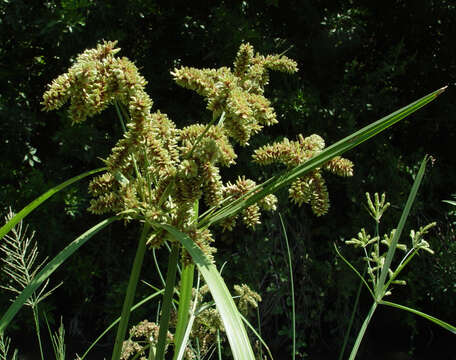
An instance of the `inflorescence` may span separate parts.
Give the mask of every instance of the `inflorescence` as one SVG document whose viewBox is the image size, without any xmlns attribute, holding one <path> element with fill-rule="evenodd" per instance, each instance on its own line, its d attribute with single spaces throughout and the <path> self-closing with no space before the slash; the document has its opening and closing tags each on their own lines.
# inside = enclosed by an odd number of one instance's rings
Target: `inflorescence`
<svg viewBox="0 0 456 360">
<path fill-rule="evenodd" d="M 53 81 L 42 98 L 45 111 L 57 109 L 69 102 L 69 116 L 73 123 L 80 123 L 114 104 L 123 115 L 127 130 L 105 161 L 107 171 L 90 182 L 89 189 L 93 197 L 89 209 L 94 214 L 115 213 L 123 216 L 125 220 L 139 219 L 152 223 L 167 223 L 188 234 L 208 256 L 214 253 L 212 233 L 207 229 L 199 229 L 196 224 L 195 203 L 202 202 L 209 209 L 218 207 L 225 200 L 238 198 L 252 190 L 257 184 L 252 180 L 240 176 L 234 183 L 221 181 L 220 168 L 232 166 L 237 158 L 231 140 L 243 146 L 264 127 L 277 123 L 277 118 L 269 100 L 264 97 L 264 88 L 268 83 L 270 70 L 292 73 L 297 71 L 297 63 L 284 56 L 275 55 L 265 56 L 255 54 L 252 46 L 248 44 L 241 45 L 232 69 L 225 67 L 217 69 L 199 69 L 184 67 L 173 70 L 172 74 L 179 85 L 193 90 L 204 97 L 213 116 L 209 125 L 195 124 L 180 129 L 161 111 L 151 112 L 152 101 L 144 90 L 146 82 L 130 59 L 116 57 L 116 42 L 107 41 L 79 55 L 70 70 Z M 338 157 L 291 184 L 290 198 L 298 204 L 309 203 L 317 216 L 326 213 L 329 205 L 327 190 L 320 170 L 324 169 L 343 176 L 351 176 L 353 164 L 349 161 Z M 261 164 L 279 162 L 289 167 L 300 164 L 321 152 L 324 147 L 324 140 L 316 134 L 304 139 L 300 134 L 297 142 L 285 141 L 262 147 L 255 152 L 254 160 Z M 253 228 L 260 223 L 261 210 L 275 211 L 277 199 L 274 195 L 269 195 L 235 216 L 224 220 L 220 226 L 231 231 L 239 217 L 246 226 Z M 156 229 L 147 243 L 152 247 L 159 247 L 165 239 L 164 231 Z"/>
</svg>

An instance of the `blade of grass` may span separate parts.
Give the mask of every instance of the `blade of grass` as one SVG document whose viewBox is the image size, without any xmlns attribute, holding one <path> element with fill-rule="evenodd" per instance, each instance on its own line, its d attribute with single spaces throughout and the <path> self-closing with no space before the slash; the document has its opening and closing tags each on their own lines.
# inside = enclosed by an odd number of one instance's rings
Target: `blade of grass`
<svg viewBox="0 0 456 360">
<path fill-rule="evenodd" d="M 386 277 L 388 273 L 391 266 L 392 260 L 400 237 L 404 227 L 411 208 L 415 199 L 420 185 L 425 172 L 426 165 L 429 159 L 428 156 L 425 156 L 422 162 L 419 170 L 414 182 L 408 198 L 392 240 L 388 250 L 386 258 L 380 274 L 379 282 L 376 285 L 374 290 L 377 301 L 381 300 L 387 290 L 385 286 Z"/>
<path fill-rule="evenodd" d="M 119 323 L 121 317 L 119 317 L 111 323 L 94 341 L 80 358 L 80 360 L 83 360 L 91 350 L 115 325 Z M 162 289 L 163 290 L 159 290 L 153 294 L 145 298 L 133 306 L 130 310 L 130 312 L 132 312 L 157 296 L 162 294 L 165 291 Z"/>
<path fill-rule="evenodd" d="M 255 358 L 244 325 L 234 302 L 223 279 L 212 262 L 194 242 L 184 233 L 169 225 L 153 223 L 154 227 L 161 227 L 167 231 L 184 246 L 191 256 L 201 274 L 205 280 L 215 301 L 223 322 L 233 355 L 235 360 L 254 360 Z"/>
<path fill-rule="evenodd" d="M 133 263 L 122 309 L 120 322 L 118 328 L 112 355 L 112 360 L 120 360 L 123 342 L 127 331 L 130 314 L 130 310 L 132 306 L 140 273 L 142 266 L 146 247 L 147 237 L 150 227 L 149 223 L 145 223 L 140 236 L 137 249 Z"/>
<path fill-rule="evenodd" d="M 165 289 L 163 299 L 163 305 L 161 313 L 160 322 L 160 326 L 155 356 L 155 359 L 159 360 L 164 359 L 167 336 L 171 311 L 174 289 L 177 267 L 179 251 L 179 248 L 176 243 L 173 243 L 171 247 L 171 252 L 169 257 Z M 153 352 L 150 352 L 149 360 L 153 356 Z"/>
<path fill-rule="evenodd" d="M 453 333 L 454 334 L 456 334 L 456 327 L 449 324 L 439 319 L 429 315 L 417 310 L 398 304 L 387 301 L 381 301 L 379 302 L 380 304 L 385 305 L 407 311 L 420 316 L 432 322 Z"/>
<path fill-rule="evenodd" d="M 108 225 L 121 218 L 118 216 L 114 216 L 100 222 L 77 238 L 67 246 L 39 272 L 26 288 L 25 288 L 8 309 L 0 320 L 0 334 L 3 333 L 8 325 L 26 301 L 49 276 L 69 257 L 84 244 L 97 233 Z"/>
<path fill-rule="evenodd" d="M 363 286 L 363 282 L 361 281 L 360 280 L 355 298 L 355 300 L 352 311 L 349 321 L 347 329 L 345 333 L 343 344 L 341 350 L 339 354 L 338 360 L 342 360 L 345 352 L 346 346 L 348 342 L 350 334 L 353 324 L 356 312 L 358 308 L 359 301 L 361 292 Z M 362 277 L 364 278 L 365 275 L 367 271 L 367 266 L 365 266 L 364 269 Z"/>
<path fill-rule="evenodd" d="M 188 318 L 186 327 L 179 345 L 176 345 L 175 354 L 175 360 L 182 360 L 186 349 L 191 330 L 193 326 L 193 323 L 196 317 L 196 309 L 198 302 L 198 295 L 200 288 L 200 274 L 198 273 L 196 289 L 195 290 L 195 295 L 192 308 L 190 314 Z M 184 309 L 189 309 L 190 307 L 189 305 Z M 194 269 L 194 265 L 192 263 L 193 267 Z M 179 310 L 181 309 L 179 306 Z M 185 268 L 184 271 L 185 273 Z M 193 280 L 193 275 L 192 278 Z M 177 334 L 177 329 L 176 332 Z"/>
<path fill-rule="evenodd" d="M 293 271 L 292 264 L 291 253 L 289 245 L 288 238 L 284 222 L 282 217 L 279 212 L 280 223 L 281 221 L 282 230 L 285 240 L 287 250 L 290 275 L 291 292 L 292 310 L 292 351 L 293 351 L 292 355 L 292 359 L 295 360 L 296 350 L 296 328 L 295 305 L 295 296 L 294 292 Z"/>
<path fill-rule="evenodd" d="M 92 170 L 76 176 L 54 187 L 47 191 L 31 202 L 12 218 L 10 221 L 0 228 L 0 240 L 18 223 L 37 207 L 45 201 L 66 187 L 84 178 L 102 171 L 107 169 L 103 167 L 104 168 L 100 168 Z"/>
<path fill-rule="evenodd" d="M 268 194 L 274 193 L 279 189 L 289 184 L 296 179 L 315 168 L 319 167 L 331 159 L 355 147 L 406 117 L 432 101 L 439 95 L 445 91 L 446 87 L 443 87 L 388 115 L 377 121 L 346 137 L 327 148 L 317 155 L 306 162 L 288 171 L 272 177 L 249 192 L 241 197 L 215 212 L 199 220 L 199 226 L 202 227 L 219 221 L 225 218 L 233 215 L 256 202 Z"/>
<path fill-rule="evenodd" d="M 360 279 L 362 282 L 366 287 L 372 296 L 375 301 L 375 296 L 373 292 L 368 284 L 364 278 L 350 262 L 342 256 L 335 243 L 334 246 L 335 250 L 338 255 L 350 268 Z"/>
<path fill-rule="evenodd" d="M 193 283 L 194 275 L 194 264 L 189 264 L 184 266 L 181 277 L 178 311 L 178 318 L 174 337 L 175 345 L 175 349 L 180 349 L 181 345 L 186 346 L 182 342 L 189 320 L 189 310 L 192 294 Z M 175 350 L 174 356 L 174 360 L 176 360 L 178 354 Z"/>
<path fill-rule="evenodd" d="M 269 348 L 266 343 L 261 336 L 261 334 L 255 330 L 255 329 L 241 313 L 240 316 L 243 321 L 247 326 L 253 333 L 265 348 L 271 360 L 273 360 L 273 357 L 271 352 Z M 260 358 L 263 359 L 263 357 Z"/>
<path fill-rule="evenodd" d="M 349 360 L 353 360 L 355 359 L 360 345 L 368 325 L 378 305 L 378 303 L 377 302 L 373 302 L 368 314 L 365 319 L 360 330 L 356 339 L 350 355 Z"/>
</svg>

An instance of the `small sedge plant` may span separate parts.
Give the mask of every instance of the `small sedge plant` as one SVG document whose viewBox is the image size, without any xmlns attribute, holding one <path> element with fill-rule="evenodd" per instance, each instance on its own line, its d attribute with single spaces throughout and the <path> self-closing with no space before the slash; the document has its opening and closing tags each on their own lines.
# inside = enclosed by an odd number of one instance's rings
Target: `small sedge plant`
<svg viewBox="0 0 456 360">
<path fill-rule="evenodd" d="M 375 193 L 373 197 L 368 193 L 366 193 L 367 210 L 375 222 L 375 235 L 371 236 L 363 227 L 356 237 L 345 241 L 345 245 L 350 245 L 360 249 L 362 258 L 367 266 L 362 276 L 353 265 L 344 258 L 336 246 L 336 252 L 360 279 L 372 296 L 373 303 L 359 331 L 350 355 L 349 360 L 355 359 L 364 335 L 378 305 L 390 306 L 416 314 L 456 334 L 456 327 L 434 317 L 411 308 L 385 300 L 383 299 L 392 294 L 393 285 L 406 286 L 406 281 L 398 278 L 400 274 L 416 255 L 423 252 L 434 254 L 429 244 L 424 238 L 431 228 L 437 225 L 435 221 L 420 227 L 418 231 L 410 230 L 410 244 L 400 243 L 399 241 L 412 205 L 416 197 L 418 189 L 424 175 L 425 169 L 430 157 L 426 156 L 423 160 L 409 195 L 397 227 L 382 236 L 380 234 L 379 227 L 381 218 L 390 205 L 386 200 L 386 195 Z M 343 358 L 343 355 L 353 320 L 352 316 L 347 333 L 339 358 Z M 403 255 L 399 261 L 393 262 L 397 250 L 402 251 Z M 360 291 L 357 292 L 354 311 L 357 306 Z"/>
<path fill-rule="evenodd" d="M 204 69 L 181 67 L 171 72 L 177 84 L 196 92 L 205 99 L 210 115 L 206 124 L 195 124 L 181 128 L 160 111 L 152 112 L 152 101 L 144 90 L 146 82 L 130 59 L 117 57 L 116 42 L 105 42 L 79 55 L 71 68 L 52 82 L 42 99 L 45 111 L 55 110 L 69 103 L 68 115 L 74 124 L 83 122 L 113 105 L 125 132 L 104 161 L 105 167 L 79 175 L 46 192 L 9 220 L 0 230 L 1 239 L 28 214 L 58 191 L 88 176 L 97 175 L 90 181 L 89 190 L 92 196 L 89 212 L 112 215 L 79 236 L 33 276 L 0 319 L 1 336 L 19 310 L 59 266 L 97 233 L 115 221 L 138 222 L 142 227 L 120 316 L 79 359 L 84 358 L 96 342 L 111 329 L 118 326 L 111 360 L 138 358 L 163 360 L 166 353 L 174 359 L 201 358 L 215 352 L 221 357 L 221 332 L 226 333 L 234 359 L 255 359 L 255 355 L 244 325 L 251 327 L 242 314 L 247 315 L 251 308 L 257 307 L 261 297 L 245 285 L 235 286 L 236 297 L 230 294 L 214 262 L 216 244 L 211 227 L 217 226 L 231 231 L 239 220 L 253 230 L 260 222 L 261 211 L 276 211 L 277 201 L 274 192 L 288 185 L 290 199 L 298 205 L 309 204 L 316 216 L 324 215 L 329 210 L 329 198 L 323 171 L 342 176 L 352 176 L 353 164 L 341 155 L 429 103 L 446 89 L 439 89 L 350 135 L 328 147 L 319 135 L 297 135 L 296 140 L 283 139 L 253 151 L 252 161 L 260 165 L 280 163 L 285 170 L 260 184 L 243 176 L 232 182 L 221 179 L 220 168 L 234 166 L 237 157 L 235 148 L 248 146 L 251 138 L 278 121 L 271 103 L 264 95 L 264 90 L 269 81 L 269 71 L 296 73 L 298 64 L 284 55 L 257 55 L 250 44 L 241 44 L 232 68 Z M 170 251 L 163 288 L 135 305 L 134 298 L 144 257 L 148 251 L 155 257 L 155 249 L 166 245 Z M 130 312 L 158 296 L 162 297 L 161 310 L 156 322 L 146 320 L 131 328 L 127 339 Z M 63 326 L 52 339 L 57 358 L 64 358 L 63 331 Z M 385 277 L 382 268 L 377 285 L 381 290 L 375 298 L 377 303 L 382 300 Z M 195 273 L 207 283 L 194 289 Z M 210 294 L 213 300 L 203 301 L 203 294 Z M 180 278 L 177 293 L 175 287 L 179 271 Z M 5 341 L 2 346 L 7 350 L 9 342 Z"/>
</svg>

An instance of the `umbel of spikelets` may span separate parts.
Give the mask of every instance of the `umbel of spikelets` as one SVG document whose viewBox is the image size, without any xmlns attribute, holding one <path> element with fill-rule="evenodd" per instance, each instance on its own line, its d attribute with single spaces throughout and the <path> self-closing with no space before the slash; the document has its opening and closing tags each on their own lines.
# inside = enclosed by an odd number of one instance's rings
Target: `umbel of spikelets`
<svg viewBox="0 0 456 360">
<path fill-rule="evenodd" d="M 268 70 L 296 72 L 296 63 L 286 57 L 253 55 L 253 48 L 247 44 L 241 46 L 233 69 L 221 68 L 216 70 L 183 68 L 173 72 L 177 83 L 196 90 L 207 99 L 209 108 L 214 111 L 214 116 L 223 115 L 217 125 L 207 125 L 196 124 L 180 129 L 164 114 L 159 111 L 151 113 L 152 101 L 145 91 L 146 81 L 139 73 L 137 68 L 129 59 L 116 57 L 116 42 L 103 42 L 94 49 L 87 50 L 79 56 L 67 72 L 53 81 L 44 95 L 42 103 L 46 111 L 57 109 L 69 102 L 68 114 L 73 123 L 80 123 L 93 116 L 100 113 L 113 103 L 121 109 L 126 123 L 126 132 L 114 147 L 105 162 L 108 171 L 90 181 L 89 189 L 93 197 L 89 209 L 94 214 L 114 213 L 121 215 L 127 221 L 134 219 L 170 224 L 185 232 L 209 255 L 215 250 L 210 245 L 213 241 L 211 231 L 197 229 L 195 223 L 194 203 L 201 200 L 208 208 L 217 207 L 225 199 L 239 197 L 254 185 L 253 181 L 243 178 L 234 184 L 224 184 L 220 175 L 220 166 L 228 167 L 235 163 L 236 156 L 230 138 L 244 145 L 252 135 L 260 131 L 263 126 L 278 122 L 269 101 L 263 96 L 264 86 L 268 83 Z M 241 215 L 243 222 L 252 227 L 259 223 L 260 210 L 274 210 L 276 199 L 271 195 L 246 209 Z M 164 232 L 157 230 L 150 236 L 149 246 L 159 247 L 164 241 Z"/>
<path fill-rule="evenodd" d="M 328 171 L 341 176 L 353 176 L 353 164 L 350 160 L 340 157 L 335 157 L 324 164 L 324 165 L 297 179 L 292 183 L 289 189 L 289 196 L 291 200 L 299 205 L 305 203 L 310 204 L 313 212 L 318 216 L 326 214 L 329 208 L 329 198 L 326 185 L 322 174 L 322 170 Z M 319 153 L 324 149 L 325 145 L 323 138 L 315 134 L 304 138 L 300 133 L 297 141 L 291 141 L 286 138 L 279 142 L 264 146 L 256 150 L 253 156 L 253 160 L 262 165 L 268 165 L 274 163 L 280 163 L 284 165 L 289 169 L 305 162 Z"/>
<path fill-rule="evenodd" d="M 223 126 L 227 134 L 242 145 L 246 145 L 251 136 L 261 131 L 264 126 L 269 126 L 278 122 L 274 111 L 269 100 L 263 96 L 265 86 L 269 83 L 269 70 L 293 73 L 297 71 L 297 63 L 285 56 L 275 55 L 263 56 L 258 54 L 254 55 L 253 47 L 249 44 L 242 44 L 239 50 L 232 69 L 225 67 L 217 69 L 200 69 L 185 67 L 175 69 L 172 73 L 177 84 L 195 91 L 200 95 L 204 97 L 207 103 L 207 109 L 213 112 L 213 117 L 218 117 L 224 112 Z"/>
</svg>

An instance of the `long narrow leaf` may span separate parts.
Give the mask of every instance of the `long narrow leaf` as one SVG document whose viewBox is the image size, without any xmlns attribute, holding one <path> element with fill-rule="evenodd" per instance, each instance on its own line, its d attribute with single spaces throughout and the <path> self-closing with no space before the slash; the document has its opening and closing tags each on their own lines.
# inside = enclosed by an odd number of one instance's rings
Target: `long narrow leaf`
<svg viewBox="0 0 456 360">
<path fill-rule="evenodd" d="M 217 222 L 227 217 L 231 216 L 256 202 L 268 194 L 274 193 L 279 189 L 289 184 L 297 178 L 322 165 L 336 156 L 338 156 L 355 147 L 413 113 L 433 100 L 439 95 L 445 91 L 446 87 L 443 87 L 404 107 L 348 136 L 327 148 L 315 157 L 287 172 L 272 177 L 262 184 L 259 185 L 244 196 L 236 200 L 207 217 L 200 220 L 199 225 L 204 226 Z"/>
<path fill-rule="evenodd" d="M 3 333 L 6 328 L 25 302 L 52 273 L 69 257 L 92 237 L 97 233 L 108 225 L 121 218 L 118 215 L 104 220 L 85 232 L 66 247 L 41 270 L 10 306 L 6 312 L 0 320 L 0 334 Z"/>
<path fill-rule="evenodd" d="M 214 265 L 197 245 L 185 234 L 170 225 L 160 224 L 155 223 L 154 226 L 161 227 L 167 231 L 184 246 L 191 256 L 201 274 L 204 278 L 210 290 L 222 319 L 234 358 L 236 360 L 254 360 L 255 358 L 244 326 L 238 311 L 234 302 L 223 279 Z"/>
<path fill-rule="evenodd" d="M 249 322 L 241 313 L 240 316 L 243 321 L 247 326 L 253 333 L 265 348 L 271 360 L 273 360 L 274 359 L 270 350 L 266 343 L 261 336 Z"/>
<path fill-rule="evenodd" d="M 118 324 L 121 319 L 121 317 L 119 317 L 111 323 L 96 339 L 89 347 L 86 351 L 80 358 L 80 360 L 83 360 L 95 345 L 117 324 Z M 145 298 L 133 306 L 131 307 L 130 312 L 132 312 L 157 296 L 162 294 L 164 291 L 164 289 L 157 291 L 153 294 Z"/>
<path fill-rule="evenodd" d="M 179 253 L 179 247 L 177 243 L 174 243 L 171 247 L 171 252 L 169 257 L 165 289 L 163 297 L 163 303 L 159 326 L 159 331 L 155 354 L 155 359 L 159 360 L 164 358 L 168 331 L 171 313 L 177 268 Z"/>
<path fill-rule="evenodd" d="M 429 315 L 417 310 L 398 304 L 387 301 L 381 301 L 378 303 L 396 308 L 407 311 L 420 316 L 432 322 L 453 333 L 454 334 L 456 334 L 456 327 L 449 324 L 441 320 Z"/>
<path fill-rule="evenodd" d="M 288 262 L 290 274 L 291 295 L 292 311 L 292 360 L 295 360 L 296 356 L 296 322 L 295 299 L 294 285 L 293 276 L 293 271 L 291 255 L 286 228 L 282 217 L 279 212 L 279 216 L 286 245 L 288 258 Z"/>
<path fill-rule="evenodd" d="M 353 360 L 355 359 L 361 343 L 366 331 L 369 324 L 378 305 L 378 303 L 374 301 L 359 331 L 356 339 L 351 352 L 350 355 L 349 360 Z"/>
<path fill-rule="evenodd" d="M 337 247 L 337 246 L 334 242 L 334 247 L 337 254 L 347 265 L 360 279 L 362 282 L 366 287 L 372 296 L 375 301 L 375 296 L 373 292 L 368 284 L 364 278 L 364 276 L 360 274 L 356 268 L 342 255 Z"/>
<path fill-rule="evenodd" d="M 188 264 L 183 267 L 181 278 L 179 298 L 178 314 L 177 319 L 176 329 L 174 337 L 175 345 L 175 349 L 180 349 L 181 345 L 186 346 L 183 343 L 184 334 L 188 326 L 189 318 L 189 312 L 192 294 L 194 274 L 194 264 Z M 175 352 L 173 360 L 176 360 L 179 353 Z"/>
<path fill-rule="evenodd" d="M 105 170 L 107 168 L 99 168 L 84 173 L 76 176 L 52 188 L 41 195 L 30 203 L 14 216 L 10 221 L 0 228 L 0 240 L 18 223 L 37 207 L 45 201 L 66 187 L 86 177 L 97 173 Z"/>
<path fill-rule="evenodd" d="M 119 360 L 121 356 L 123 342 L 127 332 L 131 309 L 134 299 L 136 293 L 136 289 L 140 274 L 147 246 L 146 247 L 147 237 L 150 227 L 149 223 L 145 223 L 142 230 L 138 243 L 136 252 L 129 278 L 121 313 L 121 320 L 118 327 L 112 354 L 112 360 Z"/>
<path fill-rule="evenodd" d="M 397 227 L 387 253 L 386 258 L 381 271 L 379 280 L 375 288 L 375 294 L 377 300 L 381 300 L 386 290 L 385 283 L 387 275 L 391 266 L 392 260 L 400 237 L 406 222 L 408 216 L 412 206 L 415 199 L 424 174 L 428 159 L 426 155 L 422 162 L 419 170 L 414 182 L 408 198 Z"/>
</svg>

